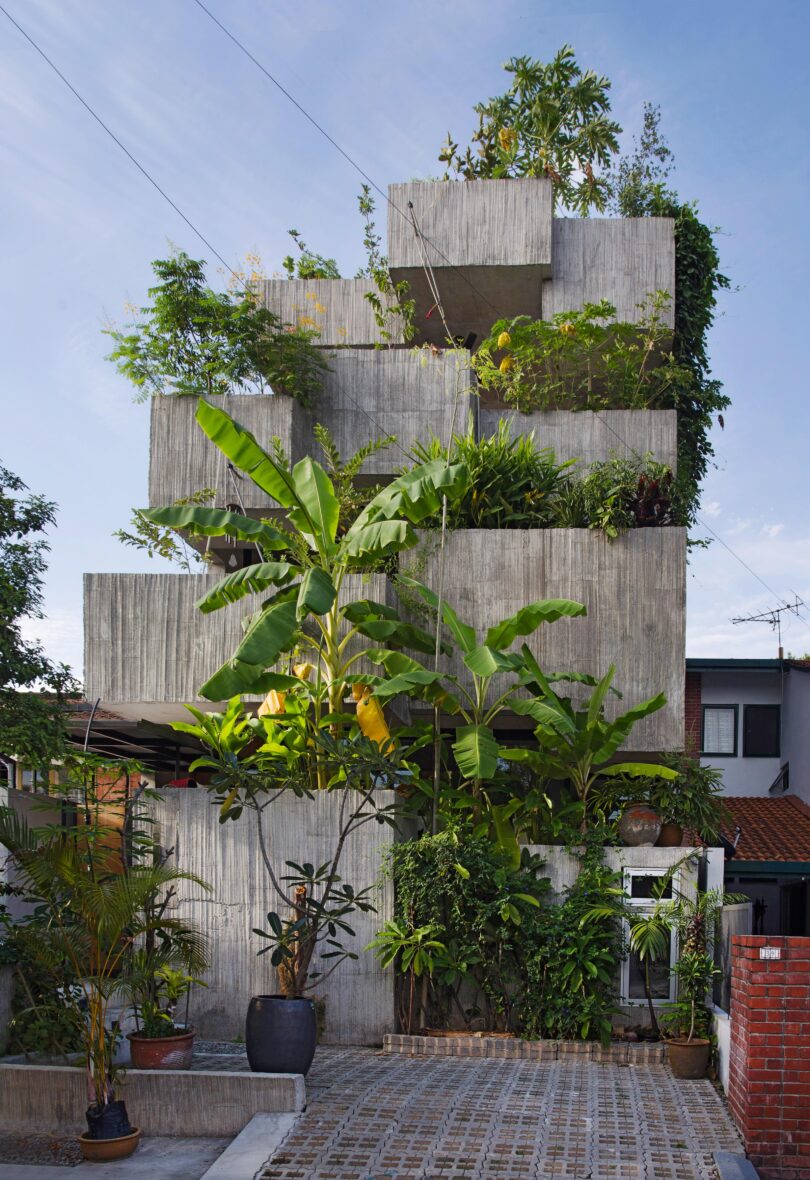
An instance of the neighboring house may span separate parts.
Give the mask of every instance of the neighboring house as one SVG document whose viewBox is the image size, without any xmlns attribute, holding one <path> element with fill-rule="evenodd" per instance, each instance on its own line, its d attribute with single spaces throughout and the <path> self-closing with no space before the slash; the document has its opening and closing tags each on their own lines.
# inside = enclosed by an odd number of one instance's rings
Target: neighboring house
<svg viewBox="0 0 810 1180">
<path fill-rule="evenodd" d="M 753 934 L 810 935 L 810 661 L 787 659 L 687 659 L 686 664 L 686 744 L 707 765 L 722 770 L 725 800 L 733 819 L 724 833 L 732 842 L 737 839 L 736 855 L 726 863 L 725 885 L 730 891 L 746 893 L 754 903 Z"/>
<path fill-rule="evenodd" d="M 730 796 L 795 795 L 810 802 L 810 661 L 787 659 L 701 659 L 686 660 L 686 746 L 701 756 L 702 763 L 722 770 L 725 793 Z"/>
<path fill-rule="evenodd" d="M 780 797 L 729 796 L 726 801 L 734 821 L 725 834 L 732 837 L 731 828 L 740 827 L 739 839 L 734 857 L 726 863 L 725 886 L 727 890 L 746 894 L 753 902 L 752 933 L 810 936 L 810 807 L 791 793 Z"/>
</svg>

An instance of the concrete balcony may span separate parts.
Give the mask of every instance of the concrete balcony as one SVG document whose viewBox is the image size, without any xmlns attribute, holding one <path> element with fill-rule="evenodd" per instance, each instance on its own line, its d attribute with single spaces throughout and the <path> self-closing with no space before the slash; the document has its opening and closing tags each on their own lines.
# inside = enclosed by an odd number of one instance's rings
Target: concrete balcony
<svg viewBox="0 0 810 1180">
<path fill-rule="evenodd" d="M 580 309 L 586 302 L 597 303 L 604 298 L 615 305 L 617 321 L 639 322 L 639 307 L 648 295 L 663 289 L 673 295 L 663 320 L 670 327 L 674 326 L 675 260 L 674 221 L 668 218 L 614 219 L 555 219 L 552 234 L 552 275 L 542 283 L 542 317 L 549 320 L 555 314 Z"/>
<path fill-rule="evenodd" d="M 319 421 L 329 429 L 343 457 L 348 459 L 363 444 L 389 434 L 396 436 L 398 443 L 371 457 L 363 469 L 364 476 L 392 476 L 406 463 L 406 455 L 417 441 L 427 441 L 434 434 L 447 442 L 453 422 L 457 431 L 464 430 L 476 400 L 467 351 L 446 351 L 439 355 L 408 350 L 372 350 L 353 349 L 330 352 L 322 393 L 309 411 L 287 396 L 237 395 L 215 401 L 266 446 L 277 435 L 294 463 L 308 454 L 323 458 L 312 434 L 312 424 Z M 233 475 L 229 473 L 226 460 L 195 422 L 196 401 L 190 398 L 165 397 L 152 401 L 149 490 L 150 507 L 170 504 L 206 487 L 217 489 L 216 506 L 238 502 Z M 246 512 L 273 510 L 276 504 L 247 478 L 237 481 Z"/>
<path fill-rule="evenodd" d="M 581 470 L 592 463 L 618 456 L 623 458 L 650 453 L 654 459 L 676 470 L 677 459 L 677 415 L 675 410 L 612 410 L 595 412 L 540 411 L 524 413 L 480 407 L 479 426 L 482 438 L 494 434 L 501 419 L 505 418 L 511 423 L 513 435 L 534 432 L 537 447 L 551 447 L 558 462 L 577 460 Z"/>
<path fill-rule="evenodd" d="M 546 672 L 572 671 L 602 676 L 612 663 L 617 668 L 614 685 L 622 694 L 622 701 L 607 700 L 608 716 L 663 691 L 668 699 L 665 708 L 636 724 L 626 748 L 641 752 L 682 748 L 684 737 L 685 577 L 686 537 L 684 528 L 635 529 L 611 543 L 600 532 L 585 530 L 458 530 L 446 538 L 444 581 L 446 599 L 479 633 L 532 601 L 545 598 L 569 598 L 586 604 L 588 616 L 542 626 L 528 642 Z M 432 587 L 438 586 L 439 556 L 437 539 L 431 538 L 422 548 L 425 564 L 418 577 Z M 469 676 L 457 655 L 447 667 L 465 680 Z"/>
<path fill-rule="evenodd" d="M 402 344 L 397 316 L 393 316 L 387 327 L 393 338 L 387 342 L 375 320 L 373 310 L 365 295 L 377 290 L 369 279 L 309 280 L 264 280 L 260 286 L 261 296 L 266 307 L 285 323 L 318 333 L 317 345 L 327 347 L 376 347 L 387 343 Z"/>
<path fill-rule="evenodd" d="M 523 314 L 539 317 L 541 306 L 541 282 L 552 275 L 552 198 L 550 182 L 539 177 L 516 180 L 486 180 L 466 182 L 413 182 L 389 186 L 388 237 L 389 264 L 394 281 L 408 280 L 416 306 L 417 331 L 435 344 L 444 344 L 446 335 L 424 270 L 426 259 L 432 268 L 452 338 L 465 341 L 473 332 L 480 342 L 496 319 Z M 421 235 L 421 241 L 414 232 L 410 205 Z"/>
<path fill-rule="evenodd" d="M 221 580 L 222 574 L 95 574 L 84 574 L 84 677 L 87 697 L 99 698 L 127 719 L 161 721 L 184 718 L 183 702 L 200 702 L 199 687 L 232 655 L 242 638 L 241 620 L 260 607 L 264 595 L 250 596 L 233 605 L 205 615 L 194 604 Z M 346 579 L 341 594 L 349 601 L 366 597 L 383 603 L 390 592 L 385 576 L 357 577 Z"/>
</svg>

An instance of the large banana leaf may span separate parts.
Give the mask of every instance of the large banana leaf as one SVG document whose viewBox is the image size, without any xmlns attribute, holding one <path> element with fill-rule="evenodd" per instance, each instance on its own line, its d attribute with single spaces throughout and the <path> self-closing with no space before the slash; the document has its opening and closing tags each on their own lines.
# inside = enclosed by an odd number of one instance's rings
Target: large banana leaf
<svg viewBox="0 0 810 1180">
<path fill-rule="evenodd" d="M 666 697 L 662 692 L 632 707 L 613 721 L 606 723 L 607 737 L 595 752 L 593 761 L 600 763 L 608 760 L 619 748 L 637 721 L 661 709 L 666 703 Z"/>
<path fill-rule="evenodd" d="M 482 677 L 490 677 L 498 673 L 518 671 L 522 665 L 522 660 L 519 655 L 496 651 L 485 645 L 481 645 L 463 656 L 463 663 L 475 674 Z"/>
<path fill-rule="evenodd" d="M 418 541 L 418 537 L 406 520 L 386 520 L 367 524 L 361 528 L 353 527 L 348 531 L 341 544 L 339 556 L 350 564 L 359 563 L 364 564 L 413 547 Z"/>
<path fill-rule="evenodd" d="M 374 600 L 362 599 L 346 605 L 343 611 L 344 618 L 352 623 L 358 623 L 368 618 L 398 619 L 399 615 L 396 609 L 386 604 L 380 603 Z"/>
<path fill-rule="evenodd" d="M 301 572 L 299 568 L 283 562 L 263 562 L 238 570 L 222 579 L 219 583 L 196 603 L 198 609 L 204 613 L 208 613 L 239 600 L 248 594 L 262 592 L 272 585 L 281 586 L 286 585 Z"/>
<path fill-rule="evenodd" d="M 239 425 L 221 408 L 200 398 L 196 413 L 196 420 L 204 432 L 233 464 L 248 475 L 258 487 L 283 507 L 292 509 L 301 507 L 294 486 L 291 474 L 271 458 L 249 431 Z"/>
<path fill-rule="evenodd" d="M 287 549 L 290 543 L 289 538 L 268 524 L 231 511 L 200 506 L 187 505 L 147 509 L 140 510 L 144 517 L 156 524 L 205 536 L 224 536 L 258 545 L 264 551 L 275 551 Z"/>
<path fill-rule="evenodd" d="M 328 573 L 319 566 L 309 567 L 300 584 L 297 601 L 297 616 L 299 620 L 303 619 L 307 614 L 324 615 L 331 609 L 337 597 L 337 591 Z"/>
<path fill-rule="evenodd" d="M 258 679 L 277 661 L 281 654 L 293 646 L 297 632 L 296 602 L 287 600 L 273 603 L 256 617 L 247 631 L 233 656 L 202 686 L 201 693 L 206 699 L 220 701 L 246 692 L 255 692 Z"/>
<path fill-rule="evenodd" d="M 477 637 L 474 628 L 462 622 L 454 610 L 447 602 L 442 601 L 442 619 L 451 631 L 463 652 L 468 653 L 474 650 L 477 645 Z M 403 584 L 413 589 L 433 608 L 438 609 L 439 601 L 438 597 L 435 593 L 422 583 L 408 575 L 400 574 L 399 581 Z"/>
<path fill-rule="evenodd" d="M 559 734 L 573 736 L 577 731 L 577 726 L 574 714 L 564 703 L 552 695 L 548 699 L 512 697 L 509 702 L 513 711 L 521 715 L 530 717 L 540 726 L 546 729 L 551 729 Z"/>
<path fill-rule="evenodd" d="M 537 600 L 525 606 L 513 615 L 489 629 L 485 638 L 485 643 L 488 647 L 502 650 L 510 647 L 517 637 L 531 634 L 543 623 L 551 623 L 564 617 L 569 618 L 580 617 L 588 614 L 585 605 L 574 601 L 562 599 Z"/>
<path fill-rule="evenodd" d="M 440 510 L 443 495 L 452 501 L 464 492 L 469 478 L 467 468 L 460 464 L 448 465 L 444 459 L 436 459 L 415 467 L 386 486 L 366 507 L 358 517 L 347 535 L 377 520 L 391 520 L 400 516 L 415 525 Z"/>
<path fill-rule="evenodd" d="M 459 770 L 466 779 L 479 780 L 488 780 L 494 777 L 497 770 L 499 751 L 499 746 L 492 731 L 488 726 L 479 724 L 460 727 L 456 731 L 456 738 L 452 747 Z"/>
<path fill-rule="evenodd" d="M 630 777 L 659 777 L 669 781 L 679 778 L 679 772 L 666 766 L 650 763 L 626 762 L 611 764 L 605 768 L 605 773 L 612 775 L 626 775 Z"/>
<path fill-rule="evenodd" d="M 300 507 L 292 507 L 288 516 L 292 525 L 308 537 L 314 525 L 314 546 L 328 555 L 334 551 L 334 545 L 340 514 L 340 506 L 331 480 L 323 468 L 308 456 L 296 464 L 292 472 L 294 491 Z"/>
</svg>

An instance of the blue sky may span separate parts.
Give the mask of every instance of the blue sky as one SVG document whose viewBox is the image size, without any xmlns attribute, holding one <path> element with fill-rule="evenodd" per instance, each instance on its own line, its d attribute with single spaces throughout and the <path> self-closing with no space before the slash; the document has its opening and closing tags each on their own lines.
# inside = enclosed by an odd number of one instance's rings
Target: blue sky
<svg viewBox="0 0 810 1180">
<path fill-rule="evenodd" d="M 503 89 L 502 63 L 514 53 L 549 59 L 564 41 L 574 44 L 579 62 L 611 77 L 614 113 L 629 135 L 638 130 L 645 99 L 661 104 L 663 127 L 676 157 L 675 183 L 683 198 L 697 198 L 704 220 L 719 227 L 723 267 L 738 289 L 724 297 L 711 342 L 712 367 L 734 402 L 714 436 L 718 465 L 705 484 L 702 517 L 778 596 L 810 598 L 810 526 L 807 484 L 809 407 L 806 375 L 810 84 L 805 57 L 810 28 L 810 5 L 792 0 L 683 2 L 668 14 L 645 3 L 449 2 L 399 5 L 312 0 L 303 7 L 248 0 L 209 0 L 210 6 L 379 184 L 441 173 L 435 156 L 449 129 L 462 142 L 473 128 L 472 104 Z M 130 388 L 105 359 L 104 322 L 126 319 L 126 303 L 143 303 L 153 258 L 165 256 L 170 242 L 201 258 L 206 251 L 0 12 L 0 229 L 6 286 L 0 328 L 1 460 L 32 487 L 59 502 L 46 596 L 47 619 L 29 624 L 53 656 L 81 668 L 81 572 L 159 569 L 110 536 L 146 498 L 149 407 L 132 403 Z M 358 175 L 190 0 L 135 5 L 115 0 L 1 0 L 223 256 L 234 263 L 256 250 L 272 273 L 289 250 L 288 228 L 298 228 L 312 247 L 337 258 L 345 275 L 362 262 Z M 766 625 L 732 626 L 729 618 L 771 608 L 777 600 L 718 543 L 691 558 L 688 577 L 688 655 L 776 655 L 776 640 Z M 789 619 L 784 645 L 798 654 L 810 649 L 810 606 L 803 621 Z"/>
</svg>

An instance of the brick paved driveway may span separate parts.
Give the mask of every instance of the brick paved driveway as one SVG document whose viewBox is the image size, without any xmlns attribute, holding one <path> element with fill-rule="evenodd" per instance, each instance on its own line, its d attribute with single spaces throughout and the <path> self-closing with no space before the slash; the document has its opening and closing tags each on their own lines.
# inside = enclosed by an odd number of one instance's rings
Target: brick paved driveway
<svg viewBox="0 0 810 1180">
<path fill-rule="evenodd" d="M 515 1180 L 544 1180 L 549 1176 L 601 1180 L 716 1180 L 712 1157 L 715 1150 L 743 1150 L 720 1098 L 709 1081 L 675 1081 L 666 1067 L 607 1065 L 566 1060 L 545 1064 L 491 1060 L 416 1058 L 379 1054 L 372 1050 L 320 1047 L 307 1080 L 308 1108 L 262 1173 L 262 1180 Z"/>
</svg>

